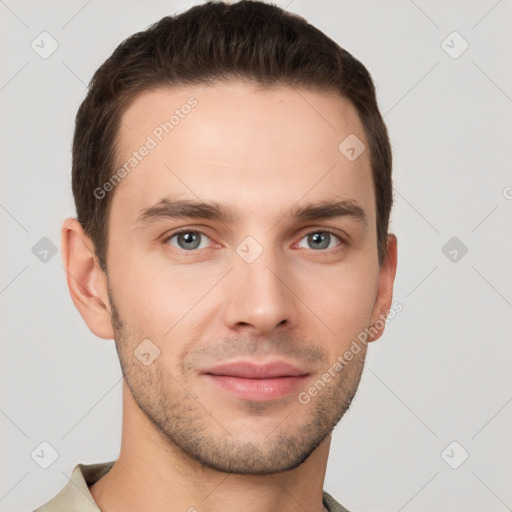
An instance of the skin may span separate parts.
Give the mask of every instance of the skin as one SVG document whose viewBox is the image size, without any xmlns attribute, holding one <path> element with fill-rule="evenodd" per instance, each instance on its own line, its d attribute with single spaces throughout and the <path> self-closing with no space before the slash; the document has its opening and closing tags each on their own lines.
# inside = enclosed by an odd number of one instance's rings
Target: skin
<svg viewBox="0 0 512 512">
<path fill-rule="evenodd" d="M 62 231 L 62 251 L 71 298 L 91 331 L 101 338 L 114 339 L 123 372 L 123 425 L 120 455 L 111 471 L 89 489 L 102 511 L 206 510 L 211 511 L 321 511 L 323 486 L 332 430 L 348 408 L 358 386 L 366 354 L 366 346 L 307 404 L 300 403 L 297 395 L 315 383 L 350 346 L 353 339 L 390 310 L 397 260 L 397 237 L 389 234 L 386 261 L 378 265 L 375 200 L 368 149 L 352 162 L 339 152 L 338 144 L 353 133 L 369 148 L 361 123 L 351 103 L 335 94 L 280 87 L 258 90 L 250 83 L 235 81 L 195 87 L 160 89 L 140 94 L 125 111 L 119 135 L 119 162 L 120 166 L 170 114 L 193 96 L 199 103 L 114 189 L 109 219 L 108 278 L 101 270 L 94 255 L 94 245 L 74 218 L 66 219 Z M 309 373 L 302 386 L 284 397 L 268 401 L 241 399 L 211 383 L 200 371 L 214 365 L 236 360 L 249 360 L 260 363 L 278 359 L 293 363 Z M 232 208 L 240 216 L 236 222 L 225 222 L 209 219 L 166 218 L 144 226 L 135 223 L 140 211 L 171 195 L 180 199 L 216 201 Z M 295 206 L 331 199 L 352 199 L 366 212 L 367 223 L 349 216 L 300 222 L 287 215 Z M 159 348 L 161 354 L 146 367 L 133 352 L 145 338 Z M 264 251 L 250 264 L 235 249 L 248 236 L 253 237 Z M 199 235 L 200 247 L 190 251 L 190 240 L 172 236 L 177 227 Z M 328 228 L 336 231 L 319 250 L 311 236 Z M 379 339 L 381 331 L 367 341 Z"/>
</svg>

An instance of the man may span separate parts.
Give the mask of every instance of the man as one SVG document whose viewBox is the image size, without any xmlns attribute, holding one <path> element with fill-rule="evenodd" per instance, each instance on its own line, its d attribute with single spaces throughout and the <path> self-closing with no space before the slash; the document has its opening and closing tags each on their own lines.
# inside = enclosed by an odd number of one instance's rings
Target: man
<svg viewBox="0 0 512 512">
<path fill-rule="evenodd" d="M 163 20 L 124 41 L 97 71 L 77 115 L 73 151 L 73 189 L 78 219 L 65 219 L 62 230 L 62 252 L 71 298 L 91 331 L 101 338 L 114 339 L 123 374 L 123 425 L 120 455 L 116 461 L 75 466 L 70 484 L 38 511 L 259 511 L 346 511 L 323 488 L 332 430 L 349 407 L 359 383 L 368 343 L 380 337 L 391 305 L 396 265 L 396 236 L 387 233 L 392 200 L 390 145 L 370 76 L 362 64 L 303 19 L 265 3 L 243 1 L 235 4 L 207 3 Z"/>
</svg>

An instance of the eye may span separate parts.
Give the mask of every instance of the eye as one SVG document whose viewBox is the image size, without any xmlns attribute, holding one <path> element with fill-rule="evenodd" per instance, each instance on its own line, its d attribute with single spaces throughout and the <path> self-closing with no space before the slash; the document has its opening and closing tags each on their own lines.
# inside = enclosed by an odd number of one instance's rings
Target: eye
<svg viewBox="0 0 512 512">
<path fill-rule="evenodd" d="M 336 247 L 340 248 L 345 244 L 341 237 L 330 231 L 321 231 L 319 230 L 311 232 L 305 236 L 302 240 L 306 240 L 309 245 L 310 246 L 306 248 L 311 248 L 315 250 L 331 249 Z M 339 244 L 332 245 L 333 239 L 338 239 Z"/>
<path fill-rule="evenodd" d="M 188 229 L 175 232 L 166 238 L 164 242 L 169 244 L 183 251 L 190 252 L 208 247 L 209 237 L 202 232 Z M 318 251 L 322 251 L 328 249 L 340 249 L 346 244 L 340 236 L 329 230 L 317 230 L 309 233 L 300 240 L 298 247 L 305 247 L 301 244 L 304 239 L 308 245 L 306 248 L 312 249 Z M 336 244 L 336 238 L 339 242 Z"/>
<path fill-rule="evenodd" d="M 208 245 L 204 246 L 201 246 L 201 236 L 205 239 L 210 239 L 203 233 L 198 231 L 186 230 L 176 232 L 167 238 L 166 238 L 165 242 L 178 248 L 185 251 L 192 251 L 198 249 L 202 249 L 208 247 Z M 175 238 L 177 246 L 171 242 Z"/>
</svg>

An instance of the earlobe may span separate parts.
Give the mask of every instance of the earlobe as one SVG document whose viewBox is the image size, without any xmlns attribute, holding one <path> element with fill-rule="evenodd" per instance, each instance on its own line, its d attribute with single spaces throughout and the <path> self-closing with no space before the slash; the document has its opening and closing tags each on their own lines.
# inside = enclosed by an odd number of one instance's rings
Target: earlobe
<svg viewBox="0 0 512 512">
<path fill-rule="evenodd" d="M 69 218 L 64 221 L 61 232 L 61 243 L 62 259 L 69 291 L 74 304 L 90 330 L 98 337 L 106 339 L 115 339 L 111 319 L 106 276 L 100 267 L 94 252 L 94 245 L 91 240 L 86 234 L 77 219 Z"/>
<path fill-rule="evenodd" d="M 393 287 L 396 273 L 397 263 L 397 237 L 393 234 L 388 234 L 386 257 L 380 268 L 378 290 L 372 314 L 371 322 L 369 327 L 370 335 L 367 340 L 368 342 L 375 341 L 381 337 L 384 331 L 386 317 L 391 307 L 393 295 Z"/>
</svg>

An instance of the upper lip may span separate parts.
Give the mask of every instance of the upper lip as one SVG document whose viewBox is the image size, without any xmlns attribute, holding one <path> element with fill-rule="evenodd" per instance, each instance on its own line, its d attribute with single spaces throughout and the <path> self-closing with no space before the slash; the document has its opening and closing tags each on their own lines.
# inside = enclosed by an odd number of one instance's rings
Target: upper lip
<svg viewBox="0 0 512 512">
<path fill-rule="evenodd" d="M 303 376 L 309 373 L 289 363 L 282 361 L 277 361 L 264 364 L 259 364 L 242 360 L 241 362 L 233 362 L 219 365 L 208 369 L 201 373 L 223 376 L 230 376 L 242 378 L 260 379 L 269 378 L 297 376 Z"/>
</svg>

